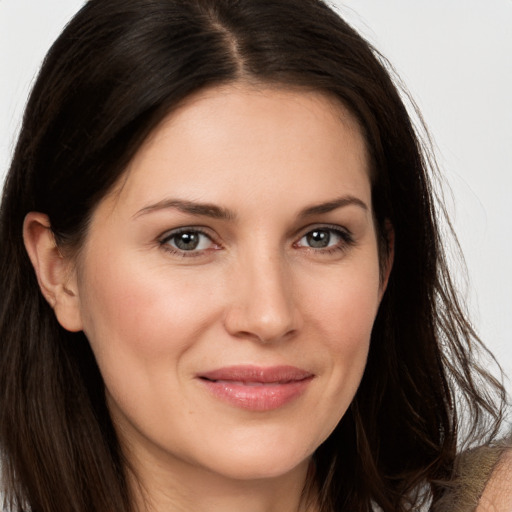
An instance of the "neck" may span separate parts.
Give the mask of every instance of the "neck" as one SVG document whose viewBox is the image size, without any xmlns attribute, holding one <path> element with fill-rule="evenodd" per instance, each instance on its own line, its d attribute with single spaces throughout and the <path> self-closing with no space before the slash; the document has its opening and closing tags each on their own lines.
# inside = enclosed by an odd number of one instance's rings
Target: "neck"
<svg viewBox="0 0 512 512">
<path fill-rule="evenodd" d="M 141 465 L 137 464 L 136 472 L 131 473 L 130 482 L 136 504 L 135 511 L 142 512 L 236 512 L 242 510 L 246 512 L 317 512 L 317 508 L 312 502 L 311 493 L 306 491 L 307 487 L 309 461 L 306 461 L 288 473 L 277 477 L 248 480 L 239 480 L 212 473 L 207 470 L 183 463 L 177 468 L 175 462 L 171 469 L 161 464 Z"/>
</svg>

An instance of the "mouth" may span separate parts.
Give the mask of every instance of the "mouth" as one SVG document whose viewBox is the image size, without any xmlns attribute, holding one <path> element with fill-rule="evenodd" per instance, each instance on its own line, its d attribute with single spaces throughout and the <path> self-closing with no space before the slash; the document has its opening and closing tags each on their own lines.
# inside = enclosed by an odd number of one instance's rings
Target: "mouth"
<svg viewBox="0 0 512 512">
<path fill-rule="evenodd" d="M 198 378 L 210 393 L 220 400 L 239 408 L 254 411 L 270 411 L 281 407 L 293 401 L 305 392 L 314 377 L 312 373 L 296 367 L 288 366 L 260 367 L 252 366 L 230 366 L 199 374 Z"/>
</svg>

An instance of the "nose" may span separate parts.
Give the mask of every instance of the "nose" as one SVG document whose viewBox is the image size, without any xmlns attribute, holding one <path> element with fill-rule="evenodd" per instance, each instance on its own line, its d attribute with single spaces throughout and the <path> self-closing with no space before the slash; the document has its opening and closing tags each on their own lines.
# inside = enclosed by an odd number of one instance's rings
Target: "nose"
<svg viewBox="0 0 512 512">
<path fill-rule="evenodd" d="M 225 328 L 233 336 L 238 338 L 251 339 L 263 343 L 274 343 L 293 337 L 300 330 L 302 323 L 296 301 L 293 279 L 285 262 L 278 255 L 270 256 L 253 255 L 245 258 L 237 264 L 237 269 L 231 276 L 231 299 L 225 318 Z"/>
</svg>

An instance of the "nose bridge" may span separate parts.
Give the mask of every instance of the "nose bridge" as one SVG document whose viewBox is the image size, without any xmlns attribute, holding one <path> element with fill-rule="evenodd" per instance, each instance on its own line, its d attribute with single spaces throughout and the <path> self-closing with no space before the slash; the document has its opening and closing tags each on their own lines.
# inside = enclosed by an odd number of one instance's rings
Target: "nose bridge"
<svg viewBox="0 0 512 512">
<path fill-rule="evenodd" d="M 255 338 L 263 342 L 276 341 L 294 332 L 298 327 L 298 317 L 293 295 L 293 283 L 290 271 L 282 252 L 277 248 L 270 248 L 268 244 L 242 253 L 239 257 L 236 270 L 233 276 L 234 299 L 227 317 L 227 328 L 233 335 Z"/>
</svg>

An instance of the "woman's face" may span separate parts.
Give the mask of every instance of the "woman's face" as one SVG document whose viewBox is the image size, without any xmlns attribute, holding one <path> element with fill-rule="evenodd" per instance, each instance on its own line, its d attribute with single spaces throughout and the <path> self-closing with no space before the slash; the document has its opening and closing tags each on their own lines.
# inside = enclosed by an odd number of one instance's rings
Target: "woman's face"
<svg viewBox="0 0 512 512">
<path fill-rule="evenodd" d="M 76 270 L 81 323 L 94 352 L 106 386 L 108 404 L 119 435 L 136 460 L 178 471 L 194 468 L 232 478 L 251 479 L 283 475 L 303 465 L 339 422 L 354 396 L 364 370 L 372 326 L 383 291 L 379 274 L 378 250 L 372 212 L 367 154 L 357 123 L 338 103 L 318 93 L 250 88 L 242 85 L 210 89 L 194 96 L 167 118 L 137 153 L 119 186 L 96 208 Z"/>
</svg>

